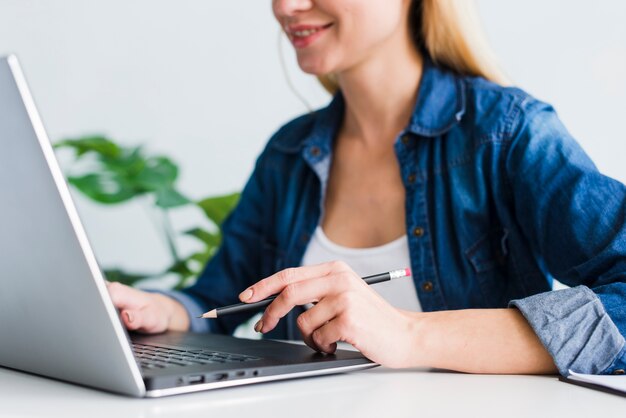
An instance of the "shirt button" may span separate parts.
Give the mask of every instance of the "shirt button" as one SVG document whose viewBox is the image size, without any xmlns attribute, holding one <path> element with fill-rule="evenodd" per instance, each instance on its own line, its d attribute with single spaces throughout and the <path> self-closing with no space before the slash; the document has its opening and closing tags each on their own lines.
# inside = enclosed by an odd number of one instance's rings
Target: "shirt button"
<svg viewBox="0 0 626 418">
<path fill-rule="evenodd" d="M 314 157 L 318 157 L 321 153 L 320 147 L 314 146 L 310 148 L 310 154 Z"/>
<path fill-rule="evenodd" d="M 407 180 L 408 183 L 411 184 L 415 183 L 416 179 L 416 175 L 412 173 L 413 174 L 408 175 Z"/>
<path fill-rule="evenodd" d="M 411 138 L 409 134 L 404 134 L 403 136 L 402 134 L 401 140 L 404 145 L 408 145 L 410 142 Z"/>
<path fill-rule="evenodd" d="M 424 234 L 424 229 L 421 227 L 415 227 L 413 231 L 413 235 L 417 237 L 422 237 Z"/>
<path fill-rule="evenodd" d="M 623 369 L 617 369 L 612 372 L 613 375 L 622 375 L 626 374 L 626 371 Z"/>
<path fill-rule="evenodd" d="M 432 282 L 428 281 L 422 284 L 422 290 L 425 292 L 430 292 L 433 290 L 434 286 Z"/>
</svg>

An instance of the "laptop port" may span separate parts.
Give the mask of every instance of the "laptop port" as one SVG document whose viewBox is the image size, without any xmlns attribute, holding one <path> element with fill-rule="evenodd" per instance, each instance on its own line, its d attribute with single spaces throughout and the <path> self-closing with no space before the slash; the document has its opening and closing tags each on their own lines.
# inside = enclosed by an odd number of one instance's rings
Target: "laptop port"
<svg viewBox="0 0 626 418">
<path fill-rule="evenodd" d="M 214 375 L 213 374 L 213 379 L 217 381 L 227 380 L 228 378 L 228 373 L 219 373 Z"/>
<path fill-rule="evenodd" d="M 205 382 L 205 378 L 204 375 L 193 375 L 188 377 L 188 384 L 198 384 L 203 383 Z"/>
<path fill-rule="evenodd" d="M 236 374 L 237 377 L 241 377 L 245 376 L 246 372 L 244 371 L 237 371 Z"/>
</svg>

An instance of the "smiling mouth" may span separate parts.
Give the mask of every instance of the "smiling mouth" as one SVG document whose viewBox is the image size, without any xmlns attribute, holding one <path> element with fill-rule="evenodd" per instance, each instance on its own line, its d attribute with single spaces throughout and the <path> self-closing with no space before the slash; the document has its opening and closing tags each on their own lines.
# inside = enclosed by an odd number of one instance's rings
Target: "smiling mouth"
<svg viewBox="0 0 626 418">
<path fill-rule="evenodd" d="M 331 27 L 334 24 L 330 23 L 325 25 L 316 27 L 312 26 L 307 26 L 303 25 L 300 27 L 286 27 L 285 31 L 290 37 L 295 38 L 306 38 Z"/>
<path fill-rule="evenodd" d="M 301 38 L 305 38 L 325 29 L 327 29 L 332 26 L 332 23 L 328 23 L 330 24 L 323 26 L 318 27 L 320 28 L 315 28 L 300 30 L 298 30 L 291 32 L 293 36 L 296 36 Z"/>
</svg>

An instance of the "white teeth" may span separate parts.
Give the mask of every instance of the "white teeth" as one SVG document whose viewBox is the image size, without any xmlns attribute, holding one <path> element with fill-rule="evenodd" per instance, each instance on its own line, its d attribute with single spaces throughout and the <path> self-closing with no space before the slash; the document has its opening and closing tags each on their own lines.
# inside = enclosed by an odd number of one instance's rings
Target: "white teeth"
<svg viewBox="0 0 626 418">
<path fill-rule="evenodd" d="M 319 31 L 319 29 L 311 29 L 309 30 L 293 31 L 294 36 L 301 37 L 306 37 L 311 35 Z"/>
</svg>

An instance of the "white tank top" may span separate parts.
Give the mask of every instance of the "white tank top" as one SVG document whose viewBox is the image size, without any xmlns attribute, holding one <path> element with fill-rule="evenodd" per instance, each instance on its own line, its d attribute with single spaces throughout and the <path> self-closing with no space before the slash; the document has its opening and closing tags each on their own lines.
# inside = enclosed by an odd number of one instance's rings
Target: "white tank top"
<svg viewBox="0 0 626 418">
<path fill-rule="evenodd" d="M 330 261 L 339 260 L 346 262 L 357 274 L 363 277 L 397 269 L 403 269 L 411 266 L 407 239 L 406 235 L 386 244 L 380 246 L 367 248 L 353 248 L 341 246 L 331 241 L 325 234 L 322 228 L 318 226 L 305 252 L 301 266 L 312 265 Z M 371 285 L 382 297 L 395 307 L 412 311 L 422 311 L 412 277 L 406 277 L 390 281 Z"/>
</svg>

